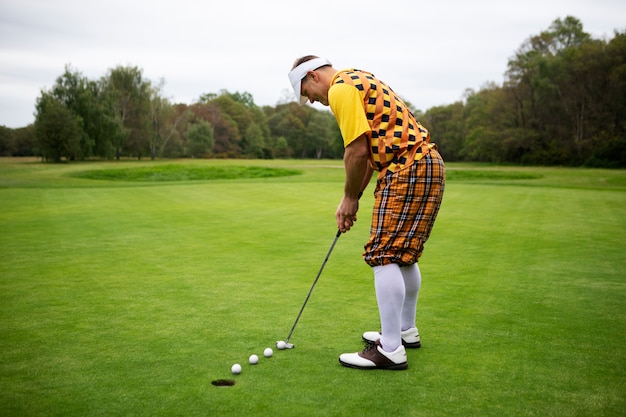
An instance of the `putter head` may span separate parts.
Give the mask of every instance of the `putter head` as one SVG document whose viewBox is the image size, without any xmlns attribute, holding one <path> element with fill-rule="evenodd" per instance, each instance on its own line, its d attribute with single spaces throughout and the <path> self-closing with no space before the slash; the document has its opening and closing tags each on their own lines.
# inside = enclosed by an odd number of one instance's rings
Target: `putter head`
<svg viewBox="0 0 626 417">
<path fill-rule="evenodd" d="M 288 349 L 293 349 L 294 345 L 291 343 L 286 342 L 281 340 L 282 341 L 277 341 L 276 345 L 279 350 Z"/>
</svg>

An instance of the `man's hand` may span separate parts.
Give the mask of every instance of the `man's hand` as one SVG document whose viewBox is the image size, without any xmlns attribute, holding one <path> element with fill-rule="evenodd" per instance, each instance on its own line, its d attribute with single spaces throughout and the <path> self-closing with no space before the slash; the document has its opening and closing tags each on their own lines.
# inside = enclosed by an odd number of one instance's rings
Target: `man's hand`
<svg viewBox="0 0 626 417">
<path fill-rule="evenodd" d="M 347 232 L 353 225 L 357 219 L 356 214 L 358 210 L 359 206 L 359 200 L 346 197 L 343 197 L 340 204 L 337 209 L 336 214 L 336 218 L 338 229 L 343 233 Z"/>
</svg>

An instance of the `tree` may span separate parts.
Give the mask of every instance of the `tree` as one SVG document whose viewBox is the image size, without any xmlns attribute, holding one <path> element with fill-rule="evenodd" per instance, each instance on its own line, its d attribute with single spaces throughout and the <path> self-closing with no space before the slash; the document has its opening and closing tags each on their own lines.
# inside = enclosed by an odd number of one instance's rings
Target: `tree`
<svg viewBox="0 0 626 417">
<path fill-rule="evenodd" d="M 272 136 L 278 138 L 283 138 L 286 142 L 286 157 L 305 157 L 306 153 L 306 147 L 305 140 L 310 108 L 305 106 L 300 106 L 294 102 L 283 104 L 279 104 L 271 112 L 267 112 L 267 119 L 269 128 Z"/>
<path fill-rule="evenodd" d="M 249 111 L 252 119 L 252 125 L 256 126 L 253 131 L 254 135 L 257 138 L 254 146 L 261 146 L 259 159 L 260 158 L 270 159 L 274 157 L 274 151 L 272 148 L 271 143 L 272 143 L 270 130 L 268 125 L 266 113 L 262 109 L 255 105 L 249 107 Z"/>
<path fill-rule="evenodd" d="M 160 93 L 164 83 L 163 80 L 158 86 L 150 90 L 150 108 L 151 136 L 149 144 L 151 159 L 155 159 L 158 153 L 162 154 L 166 145 L 177 133 L 177 126 L 184 119 L 185 114 L 177 115 L 175 110 L 167 99 L 161 97 Z"/>
<path fill-rule="evenodd" d="M 194 116 L 183 103 L 178 105 L 169 105 L 161 109 L 159 116 L 161 120 L 159 128 L 160 142 L 160 146 L 157 154 L 162 157 L 180 157 L 184 155 L 183 136 L 181 126 L 187 126 L 187 122 Z"/>
<path fill-rule="evenodd" d="M 242 143 L 242 147 L 243 155 L 247 157 L 254 158 L 264 158 L 265 154 L 264 155 L 265 144 L 263 132 L 260 126 L 255 123 L 251 123 L 248 127 L 243 137 Z"/>
<path fill-rule="evenodd" d="M 14 142 L 14 137 L 13 130 L 7 127 L 0 125 L 0 156 L 11 156 L 15 145 Z"/>
<path fill-rule="evenodd" d="M 214 145 L 213 138 L 213 129 L 210 123 L 203 121 L 199 121 L 188 126 L 186 133 L 188 155 L 192 157 L 203 157 L 210 153 Z"/>
<path fill-rule="evenodd" d="M 585 128 L 589 98 L 585 91 L 584 80 L 574 74 L 577 59 L 574 59 L 580 49 L 591 42 L 590 36 L 583 31 L 582 25 L 578 19 L 568 16 L 564 20 L 556 19 L 548 29 L 526 41 L 509 62 L 508 67 L 506 88 L 516 105 L 513 113 L 517 126 L 525 132 L 531 130 L 535 133 L 528 136 L 535 140 L 530 146 L 532 157 L 525 156 L 525 160 L 529 162 L 549 164 L 562 164 L 581 163 L 585 139 Z"/>
<path fill-rule="evenodd" d="M 120 158 L 122 152 L 126 151 L 140 159 L 144 155 L 150 152 L 150 142 L 153 137 L 153 131 L 151 122 L 151 103 L 152 91 L 150 81 L 144 80 L 142 70 L 136 67 L 124 67 L 120 66 L 109 70 L 107 75 L 101 80 L 104 90 L 112 99 L 114 108 L 123 128 L 122 134 L 117 137 L 114 144 L 116 151 L 116 159 Z"/>
<path fill-rule="evenodd" d="M 37 153 L 37 141 L 36 137 L 34 124 L 31 124 L 25 127 L 15 129 L 13 133 L 14 143 L 14 147 L 12 153 L 13 156 L 34 156 L 41 153 Z"/>
<path fill-rule="evenodd" d="M 304 139 L 304 157 L 320 159 L 321 158 L 341 157 L 343 153 L 343 141 L 339 131 L 333 128 L 338 125 L 330 112 L 311 109 L 312 113 L 307 124 L 306 133 Z M 337 149 L 340 152 L 337 154 Z"/>
<path fill-rule="evenodd" d="M 211 102 L 220 110 L 221 117 L 227 126 L 227 129 L 220 129 L 221 142 L 227 153 L 241 153 L 242 147 L 242 137 L 252 122 L 252 118 L 245 103 L 237 100 L 236 97 L 223 90 L 220 95 Z"/>
<path fill-rule="evenodd" d="M 589 109 L 592 120 L 588 125 L 587 130 L 593 132 L 591 150 L 587 152 L 587 157 L 584 164 L 588 166 L 621 167 L 626 167 L 626 31 L 616 32 L 614 38 L 607 44 L 594 45 L 595 53 L 587 60 L 592 66 L 589 71 L 596 83 L 588 86 L 595 97 Z"/>
<path fill-rule="evenodd" d="M 51 95 L 47 93 L 42 93 L 42 96 L 37 100 L 36 109 L 35 131 L 39 147 L 43 155 L 44 159 L 51 159 L 56 162 L 60 162 L 64 158 L 71 160 L 77 159 L 82 156 L 81 142 L 82 130 L 80 126 L 82 122 L 79 116 L 74 115 L 71 111 L 55 98 Z"/>
<path fill-rule="evenodd" d="M 90 81 L 79 72 L 66 65 L 64 73 L 58 77 L 49 94 L 54 97 L 75 115 L 80 117 L 81 123 L 80 127 L 82 131 L 81 140 L 81 154 L 85 157 L 95 156 L 112 157 L 113 152 L 112 139 L 120 136 L 122 132 L 121 124 L 117 119 L 112 105 L 111 96 L 104 92 L 101 84 L 95 81 Z"/>
<path fill-rule="evenodd" d="M 272 153 L 268 146 L 270 133 L 264 113 L 254 103 L 252 95 L 247 92 L 239 92 L 231 93 L 226 90 L 221 90 L 219 94 L 207 93 L 200 95 L 199 105 L 211 106 L 210 120 L 214 127 L 215 146 L 214 150 L 216 154 L 229 156 L 242 155 L 249 157 L 272 157 Z"/>
<path fill-rule="evenodd" d="M 462 160 L 465 135 L 464 104 L 460 101 L 453 104 L 445 106 L 438 106 L 431 108 L 424 114 L 423 121 L 424 126 L 429 130 L 431 136 L 431 140 L 437 144 L 440 152 L 446 161 L 458 161 Z"/>
</svg>

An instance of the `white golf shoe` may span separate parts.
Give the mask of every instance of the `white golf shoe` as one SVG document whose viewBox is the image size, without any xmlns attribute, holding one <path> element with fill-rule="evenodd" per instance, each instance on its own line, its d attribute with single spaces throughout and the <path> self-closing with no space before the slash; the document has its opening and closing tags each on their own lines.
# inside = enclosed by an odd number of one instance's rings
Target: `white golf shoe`
<svg viewBox="0 0 626 417">
<path fill-rule="evenodd" d="M 400 345 L 394 352 L 387 352 L 383 350 L 379 340 L 367 346 L 362 352 L 341 354 L 338 361 L 344 366 L 354 368 L 367 370 L 372 369 L 399 370 L 403 370 L 408 368 L 407 357 L 404 346 Z"/>
<path fill-rule="evenodd" d="M 419 348 L 421 345 L 420 337 L 418 329 L 414 327 L 401 332 L 402 344 L 407 348 Z M 362 337 L 364 341 L 370 344 L 376 343 L 381 337 L 381 332 L 370 331 L 363 333 Z"/>
</svg>

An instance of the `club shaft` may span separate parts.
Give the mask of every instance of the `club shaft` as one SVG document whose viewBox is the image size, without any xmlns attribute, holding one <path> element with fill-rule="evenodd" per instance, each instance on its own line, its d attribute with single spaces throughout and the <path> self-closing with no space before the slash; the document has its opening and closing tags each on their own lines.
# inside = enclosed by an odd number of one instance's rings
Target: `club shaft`
<svg viewBox="0 0 626 417">
<path fill-rule="evenodd" d="M 288 343 L 298 322 L 307 303 L 314 289 L 316 284 L 319 279 L 324 268 L 329 258 L 338 239 L 342 234 L 340 230 L 338 230 L 335 237 L 325 258 L 313 283 L 303 304 L 290 331 L 288 336 L 285 342 Z"/>
</svg>

